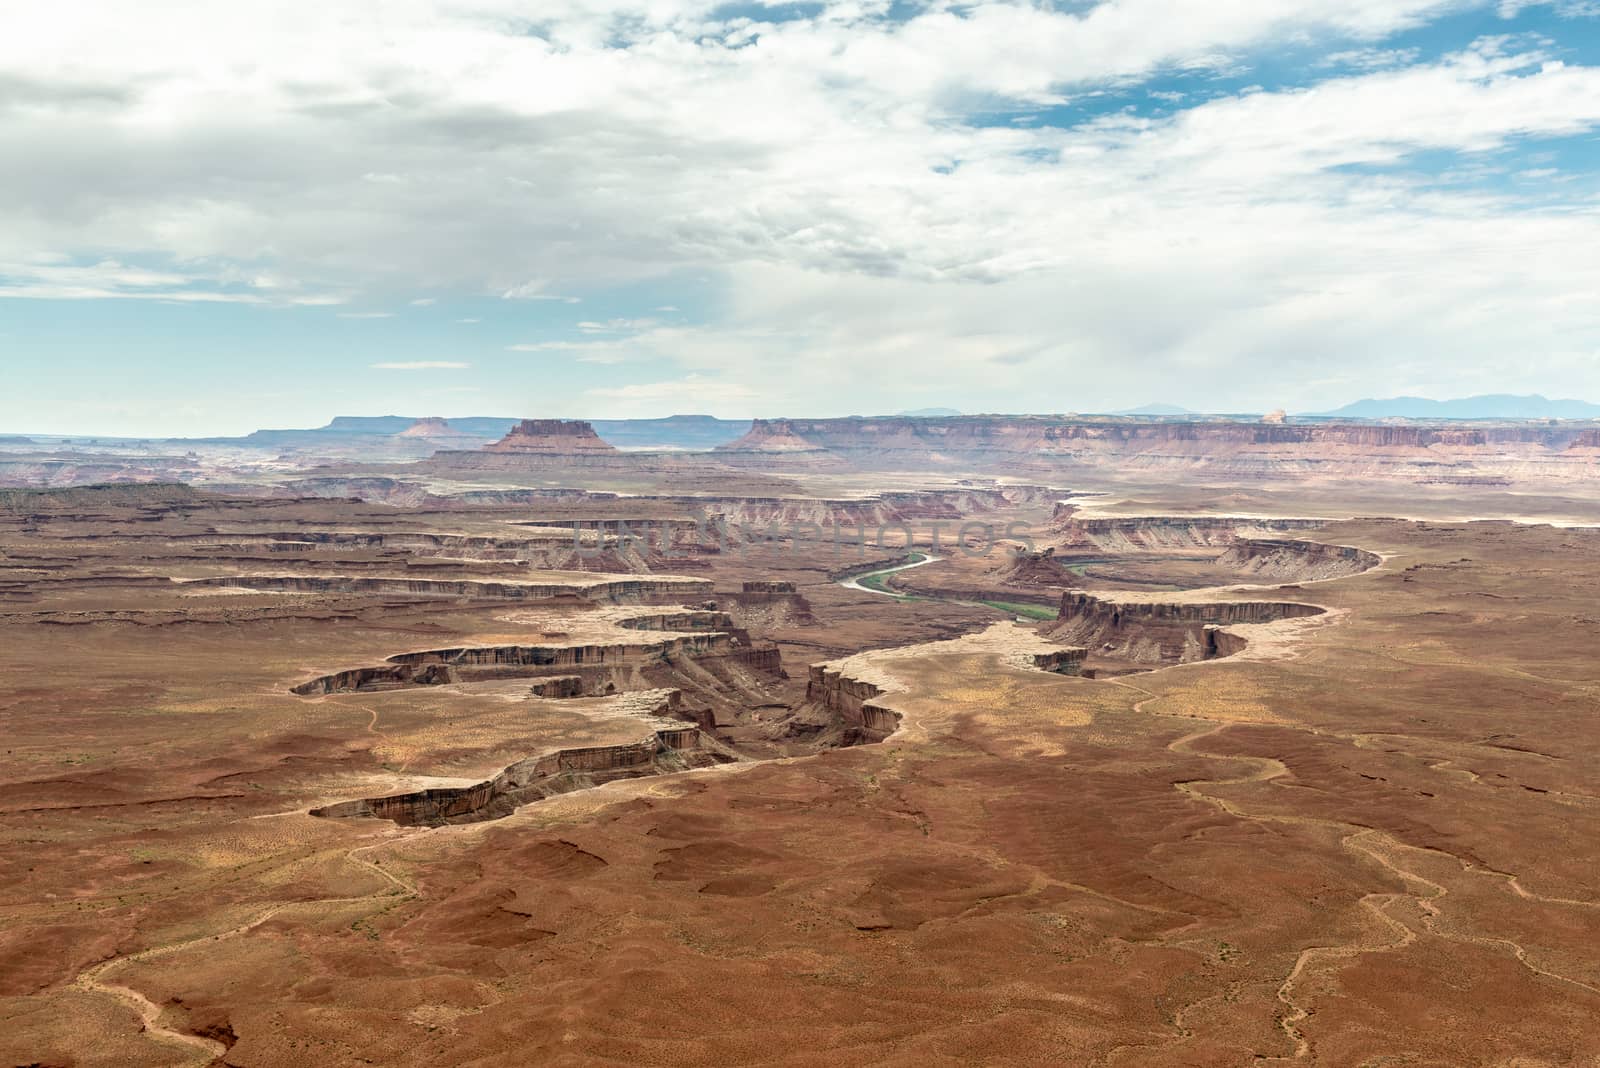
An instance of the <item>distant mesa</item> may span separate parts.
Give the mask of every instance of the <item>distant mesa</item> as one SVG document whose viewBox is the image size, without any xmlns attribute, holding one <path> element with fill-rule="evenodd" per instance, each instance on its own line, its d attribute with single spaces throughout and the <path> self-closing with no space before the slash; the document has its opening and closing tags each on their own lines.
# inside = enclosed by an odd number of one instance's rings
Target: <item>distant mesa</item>
<svg viewBox="0 0 1600 1068">
<path fill-rule="evenodd" d="M 453 440 L 468 441 L 478 440 L 477 435 L 461 431 L 451 426 L 445 419 L 438 417 L 431 417 L 418 420 L 397 435 L 402 438 L 419 438 L 435 441 Z"/>
<path fill-rule="evenodd" d="M 825 446 L 802 435 L 797 429 L 794 421 L 786 419 L 756 419 L 746 435 L 714 449 L 714 456 L 720 462 L 739 467 L 757 467 L 772 470 L 842 468 L 848 466 L 847 461 Z"/>
<path fill-rule="evenodd" d="M 643 470 L 647 454 L 623 451 L 602 439 L 588 421 L 550 419 L 526 419 L 517 423 L 499 440 L 475 449 L 441 449 L 413 469 L 447 475 L 492 471 L 519 472 L 589 468 L 636 472 Z"/>
<path fill-rule="evenodd" d="M 705 415 L 675 415 L 669 417 L 653 419 L 592 420 L 592 425 L 603 439 L 625 450 L 709 450 L 738 438 L 750 430 L 751 420 L 724 420 Z"/>
<path fill-rule="evenodd" d="M 1278 425 L 1285 424 L 1288 420 L 1286 412 L 1282 409 L 1277 409 L 1261 417 L 1261 422 L 1265 424 Z"/>
<path fill-rule="evenodd" d="M 618 452 L 616 448 L 602 439 L 588 421 L 549 419 L 524 419 L 499 441 L 485 447 L 485 451 L 497 453 L 536 454 L 604 454 Z"/>
<path fill-rule="evenodd" d="M 822 451 L 822 447 L 802 437 L 796 430 L 793 422 L 787 419 L 753 420 L 752 429 L 739 439 L 717 447 L 716 452 L 763 452 L 774 453 Z"/>
</svg>

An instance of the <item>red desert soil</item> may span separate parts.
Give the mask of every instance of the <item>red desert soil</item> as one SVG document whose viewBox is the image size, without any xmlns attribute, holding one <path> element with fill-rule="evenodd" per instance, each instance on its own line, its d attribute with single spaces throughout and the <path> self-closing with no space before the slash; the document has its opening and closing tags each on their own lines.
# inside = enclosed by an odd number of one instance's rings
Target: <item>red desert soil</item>
<svg viewBox="0 0 1600 1068">
<path fill-rule="evenodd" d="M 0 514 L 0 1064 L 68 1065 L 581 1064 L 1579 1065 L 1600 1063 L 1600 662 L 1600 532 L 1509 524 L 1360 520 L 1261 535 L 1376 554 L 1366 571 L 1323 549 L 1122 546 L 1096 598 L 1161 605 L 1156 589 L 1233 576 L 1258 588 L 1173 594 L 1173 605 L 1302 604 L 1324 611 L 1209 630 L 1202 611 L 1129 613 L 1095 632 L 1104 678 L 1063 676 L 1034 666 L 1060 628 L 1087 632 L 1061 587 L 1010 583 L 1014 557 L 919 577 L 1004 601 L 1030 589 L 1069 612 L 1053 625 L 1021 624 L 985 607 L 843 589 L 832 553 L 755 541 L 745 553 L 603 547 L 636 575 L 540 574 L 528 525 L 598 516 L 618 503 L 425 512 L 330 501 L 115 498 L 84 492 Z M 434 826 L 308 815 L 317 806 L 484 782 L 526 758 L 559 751 L 590 754 L 538 786 L 555 796 Z M 1049 524 L 1050 501 L 1019 498 L 984 515 Z M 581 589 L 535 598 L 514 585 L 556 580 Z M 688 510 L 655 499 L 637 506 L 658 519 Z M 641 765 L 613 756 L 645 739 Z M 290 689 L 332 675 L 331 693 Z M 330 535 L 386 531 L 388 543 Z M 928 545 L 927 513 L 907 516 Z"/>
</svg>

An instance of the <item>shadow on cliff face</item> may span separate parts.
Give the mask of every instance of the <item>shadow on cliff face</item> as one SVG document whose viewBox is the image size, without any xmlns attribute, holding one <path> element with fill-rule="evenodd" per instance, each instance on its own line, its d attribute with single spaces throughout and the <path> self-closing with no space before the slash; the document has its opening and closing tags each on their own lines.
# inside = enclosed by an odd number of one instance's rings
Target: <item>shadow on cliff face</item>
<svg viewBox="0 0 1600 1068">
<path fill-rule="evenodd" d="M 493 778 L 463 787 L 446 787 L 350 801 L 311 810 L 311 815 L 325 817 L 370 817 L 388 819 L 402 825 L 441 825 L 489 820 L 507 816 L 526 803 L 623 779 L 691 770 L 739 759 L 727 747 L 705 738 L 698 726 L 668 721 L 680 708 L 680 691 L 662 691 L 641 718 L 642 738 L 637 742 L 614 745 L 568 748 L 514 762 Z"/>
<path fill-rule="evenodd" d="M 567 698 L 652 690 L 660 696 L 641 717 L 641 738 L 624 744 L 556 750 L 515 762 L 492 778 L 474 784 L 354 800 L 313 810 L 320 817 L 381 817 L 405 825 L 439 825 L 496 819 L 534 801 L 623 779 L 690 771 L 723 763 L 799 755 L 883 741 L 900 729 L 900 714 L 879 700 L 884 692 L 870 680 L 850 677 L 828 663 L 811 665 L 803 699 L 788 686 L 776 645 L 756 643 L 726 612 L 707 609 L 645 612 L 612 623 L 639 632 L 639 639 L 579 644 L 465 646 L 396 654 L 384 664 L 322 676 L 293 688 L 307 696 L 367 690 L 529 678 L 530 697 Z M 1314 604 L 1276 601 L 1134 601 L 1067 590 L 1062 596 L 1056 619 L 1040 631 L 1062 648 L 1034 656 L 1035 668 L 1063 674 L 1112 674 L 1224 657 L 1243 650 L 1247 639 L 1226 628 L 1323 615 L 1327 610 Z M 1226 544 L 1242 565 L 1254 561 L 1265 575 L 1287 566 L 1303 574 L 1308 559 L 1324 563 L 1327 570 L 1355 573 L 1376 565 L 1379 557 L 1359 549 L 1312 542 L 1233 538 Z"/>
<path fill-rule="evenodd" d="M 622 744 L 565 749 L 516 761 L 493 778 L 473 784 L 362 799 L 315 809 L 313 815 L 380 817 L 406 825 L 462 823 L 499 818 L 532 801 L 621 779 L 693 770 L 721 763 L 797 755 L 872 740 L 849 725 L 828 722 L 831 713 L 802 698 L 783 669 L 778 647 L 752 639 L 726 612 L 703 610 L 646 612 L 611 622 L 619 630 L 639 632 L 608 642 L 462 646 L 396 654 L 382 664 L 319 676 L 292 688 L 297 695 L 313 696 L 527 679 L 529 698 L 566 699 L 626 694 L 651 700 L 639 709 L 639 740 Z"/>
<path fill-rule="evenodd" d="M 1229 625 L 1253 625 L 1326 614 L 1326 608 L 1297 602 L 1238 601 L 1230 602 L 1134 602 L 1097 597 L 1080 591 L 1070 591 L 1063 595 L 1057 621 L 1045 629 L 1052 638 L 1085 646 L 1094 659 L 1145 668 L 1212 659 L 1237 653 L 1246 646 L 1245 638 L 1226 629 Z"/>
</svg>

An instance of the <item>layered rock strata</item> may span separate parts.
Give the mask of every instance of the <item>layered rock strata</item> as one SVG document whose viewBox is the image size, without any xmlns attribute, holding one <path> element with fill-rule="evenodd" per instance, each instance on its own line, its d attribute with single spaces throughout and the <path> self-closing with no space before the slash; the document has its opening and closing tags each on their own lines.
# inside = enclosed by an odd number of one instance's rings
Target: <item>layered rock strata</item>
<svg viewBox="0 0 1600 1068">
<path fill-rule="evenodd" d="M 528 802 L 621 779 L 674 772 L 707 766 L 725 758 L 702 746 L 701 730 L 690 724 L 663 721 L 654 723 L 648 735 L 630 744 L 561 749 L 515 762 L 490 779 L 462 787 L 445 787 L 339 803 L 310 810 L 313 816 L 333 818 L 370 817 L 390 820 L 403 825 L 439 825 L 479 821 L 503 816 Z M 656 706 L 645 713 L 648 718 L 673 713 L 678 701 L 677 690 L 654 694 Z"/>
<path fill-rule="evenodd" d="M 1058 620 L 1046 630 L 1054 639 L 1088 647 L 1092 654 L 1148 665 L 1183 663 L 1229 655 L 1241 648 L 1242 641 L 1224 630 L 1228 625 L 1259 624 L 1324 614 L 1325 609 L 1314 605 L 1291 602 L 1228 601 L 1138 602 L 1069 591 L 1062 596 Z"/>
</svg>

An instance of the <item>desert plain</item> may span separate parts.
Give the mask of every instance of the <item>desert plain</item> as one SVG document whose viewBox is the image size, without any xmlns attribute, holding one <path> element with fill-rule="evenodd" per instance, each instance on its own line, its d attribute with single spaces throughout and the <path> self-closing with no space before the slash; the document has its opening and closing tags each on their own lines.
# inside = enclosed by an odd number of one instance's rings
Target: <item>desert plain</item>
<svg viewBox="0 0 1600 1068">
<path fill-rule="evenodd" d="M 0 493 L 0 1058 L 14 1065 L 590 1064 L 1600 1065 L 1600 537 L 1594 436 L 1326 433 L 972 425 L 856 431 L 780 420 L 712 452 L 619 452 L 581 425 L 532 420 L 478 449 L 455 441 L 421 459 L 332 455 L 271 468 L 204 459 L 183 479 L 144 458 L 100 457 L 87 475 L 14 455 L 36 484 Z"/>
</svg>

